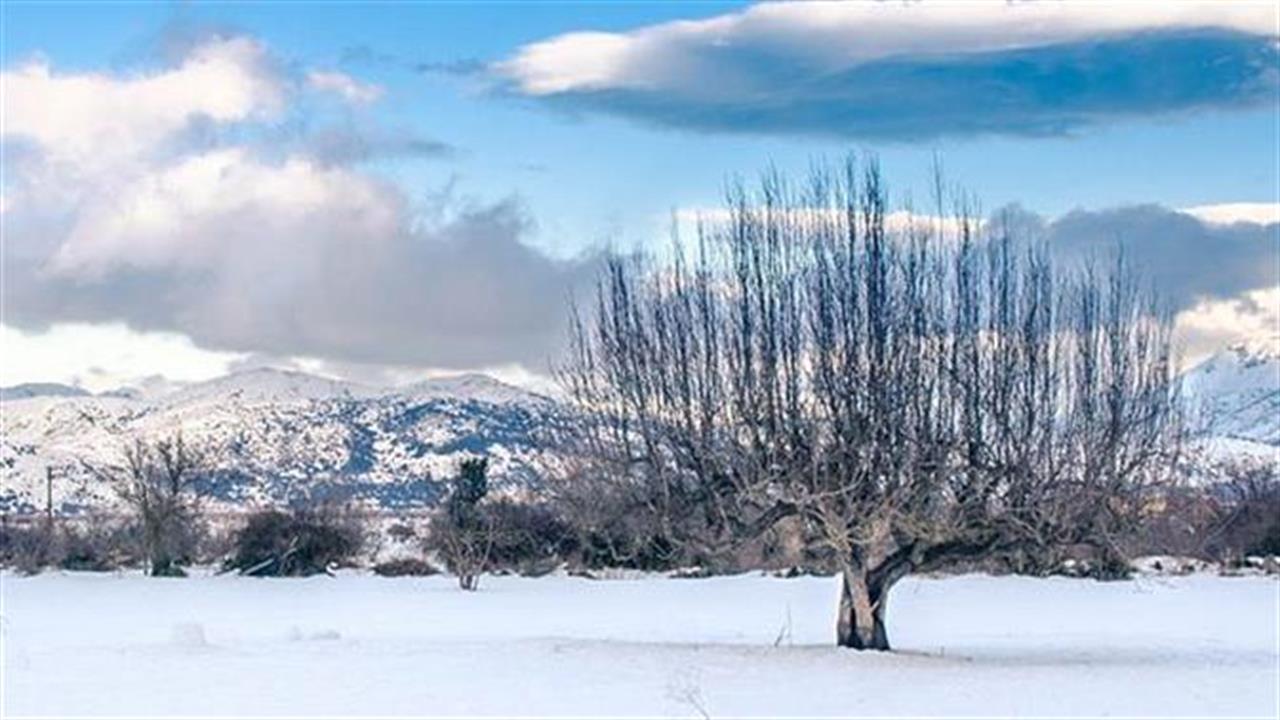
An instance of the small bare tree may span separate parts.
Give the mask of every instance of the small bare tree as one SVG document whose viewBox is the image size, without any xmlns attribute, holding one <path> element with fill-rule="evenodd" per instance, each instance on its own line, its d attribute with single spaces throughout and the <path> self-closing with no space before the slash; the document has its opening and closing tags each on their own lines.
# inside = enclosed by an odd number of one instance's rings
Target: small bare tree
<svg viewBox="0 0 1280 720">
<path fill-rule="evenodd" d="M 179 432 L 172 436 L 153 441 L 136 438 L 124 448 L 124 466 L 101 472 L 114 486 L 119 496 L 135 517 L 142 535 L 143 550 L 151 576 L 172 576 L 184 574 L 178 564 L 192 549 L 199 515 L 199 482 L 205 469 L 203 456 L 188 444 Z"/>
<path fill-rule="evenodd" d="M 645 502 L 670 539 L 705 553 L 758 535 L 785 518 L 797 518 L 838 563 L 843 587 L 837 625 L 837 644 L 862 649 L 888 649 L 885 615 L 889 588 L 905 575 L 972 561 L 1005 562 L 1016 568 L 1046 567 L 1065 548 L 1090 547 L 1106 566 L 1119 567 L 1119 540 L 1141 516 L 1149 488 L 1164 479 L 1177 450 L 1181 427 L 1169 348 L 1169 320 L 1138 287 L 1121 256 L 1111 271 L 1059 272 L 1044 247 L 1018 244 L 1001 224 L 974 221 L 973 203 L 960 199 L 945 220 L 941 188 L 936 193 L 938 218 L 894 228 L 887 222 L 887 194 L 875 163 L 861 169 L 851 160 L 838 170 L 818 169 L 799 191 L 776 174 L 766 176 L 758 194 L 731 190 L 726 221 L 701 225 L 694 247 L 677 242 L 663 259 L 616 257 L 608 263 L 589 314 L 574 312 L 572 355 L 559 374 L 563 386 L 588 419 L 574 441 L 595 475 Z"/>
</svg>

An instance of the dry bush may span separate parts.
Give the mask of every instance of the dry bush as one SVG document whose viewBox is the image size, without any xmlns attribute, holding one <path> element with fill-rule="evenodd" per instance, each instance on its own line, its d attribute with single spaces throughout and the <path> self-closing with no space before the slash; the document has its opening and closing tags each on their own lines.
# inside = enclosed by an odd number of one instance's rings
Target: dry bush
<svg viewBox="0 0 1280 720">
<path fill-rule="evenodd" d="M 1221 492 L 1223 512 L 1219 525 L 1206 544 L 1209 554 L 1223 560 L 1239 561 L 1249 556 L 1267 556 L 1280 555 L 1280 469 L 1272 462 L 1242 460 L 1218 466 L 1218 472 L 1223 481 L 1218 487 Z"/>
<path fill-rule="evenodd" d="M 396 523 L 387 528 L 386 533 L 389 537 L 398 542 L 406 542 L 417 537 L 417 533 L 413 526 L 405 523 Z"/>
<path fill-rule="evenodd" d="M 225 564 L 225 568 L 238 570 L 243 574 L 257 576 L 306 576 L 328 572 L 331 567 L 349 565 L 365 546 L 367 535 L 359 515 L 331 506 L 287 510 L 265 510 L 254 513 L 247 518 L 243 527 L 235 535 L 234 552 Z"/>
<path fill-rule="evenodd" d="M 1168 489 L 1152 502 L 1143 525 L 1132 541 L 1132 555 L 1170 555 L 1231 564 L 1242 563 L 1247 556 L 1280 556 L 1280 477 L 1274 464 L 1255 460 L 1237 459 L 1208 465 L 1207 481 Z"/>
<path fill-rule="evenodd" d="M 135 524 L 104 516 L 93 516 L 17 522 L 6 522 L 0 529 L 0 566 L 8 567 L 25 574 L 33 574 L 47 568 L 81 571 L 106 571 L 141 565 L 144 560 L 141 532 Z"/>
<path fill-rule="evenodd" d="M 547 504 L 523 503 L 504 498 L 486 503 L 481 510 L 489 517 L 496 532 L 490 558 L 492 567 L 511 570 L 526 574 L 536 574 L 547 571 L 561 560 L 571 541 L 571 530 Z"/>
<path fill-rule="evenodd" d="M 53 554 L 53 542 L 48 526 L 43 523 L 21 522 L 12 522 L 7 520 L 0 528 L 0 564 L 23 574 L 35 574 L 49 565 Z"/>
<path fill-rule="evenodd" d="M 571 473 L 549 488 L 553 507 L 570 534 L 562 546 L 566 561 L 575 567 L 584 569 L 623 568 L 659 571 L 697 564 L 689 543 L 674 542 L 670 525 L 665 525 L 655 505 L 650 486 L 642 483 L 633 485 L 605 478 L 610 470 L 599 468 L 591 468 Z"/>
<path fill-rule="evenodd" d="M 145 561 L 143 532 L 137 525 L 105 517 L 89 517 L 80 521 L 63 523 L 57 534 L 56 564 L 62 569 L 85 571 L 110 571 L 126 567 L 136 567 Z M 188 540 L 185 544 L 190 547 L 195 546 L 196 540 Z M 180 557 L 179 562 L 188 562 L 190 557 Z"/>
<path fill-rule="evenodd" d="M 399 558 L 378 563 L 372 567 L 372 571 L 379 576 L 390 577 L 415 576 L 427 576 L 436 575 L 441 571 L 425 560 L 417 558 Z"/>
</svg>

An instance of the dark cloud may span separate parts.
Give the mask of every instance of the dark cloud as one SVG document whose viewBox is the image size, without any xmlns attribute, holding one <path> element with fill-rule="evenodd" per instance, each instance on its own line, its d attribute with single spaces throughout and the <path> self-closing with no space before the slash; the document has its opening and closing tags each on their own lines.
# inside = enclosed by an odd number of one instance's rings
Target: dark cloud
<svg viewBox="0 0 1280 720">
<path fill-rule="evenodd" d="M 475 58 L 465 58 L 446 61 L 428 61 L 416 63 L 413 67 L 417 72 L 427 74 L 436 74 L 461 77 L 470 77 L 482 75 L 488 70 L 488 63 Z"/>
<path fill-rule="evenodd" d="M 394 131 L 377 128 L 362 129 L 352 126 L 339 126 L 319 129 L 301 136 L 302 150 L 326 165 L 346 165 L 378 159 L 448 159 L 456 156 L 457 150 L 453 145 L 408 131 Z"/>
<path fill-rule="evenodd" d="M 524 242 L 530 225 L 517 202 L 511 200 L 467 208 L 446 221 L 384 237 L 358 237 L 364 226 L 321 211 L 304 223 L 289 225 L 294 241 L 271 237 L 272 229 L 286 229 L 264 213 L 241 209 L 232 217 L 193 218 L 187 230 L 193 257 L 206 240 L 229 244 L 235 250 L 197 263 L 185 260 L 152 269 L 128 265 L 71 277 L 50 271 L 48 262 L 10 260 L 6 275 L 6 322 L 22 329 L 40 329 L 54 322 L 125 322 L 136 329 L 186 333 L 201 347 L 278 356 L 310 356 L 345 362 L 463 368 L 516 363 L 542 371 L 561 348 L 569 295 L 588 286 L 596 267 L 594 255 L 565 260 L 550 257 Z"/>
<path fill-rule="evenodd" d="M 478 58 L 457 58 L 449 60 L 415 60 L 398 54 L 385 52 L 367 45 L 359 45 L 346 47 L 340 54 L 339 62 L 344 65 L 365 65 L 389 67 L 425 74 L 434 74 L 465 77 L 484 75 L 489 67 L 488 63 Z"/>
<path fill-rule="evenodd" d="M 1106 262 L 1121 248 L 1135 269 L 1176 310 L 1187 310 L 1203 300 L 1229 300 L 1249 303 L 1246 292 L 1280 286 L 1280 225 L 1245 222 L 1218 224 L 1205 222 L 1189 214 L 1157 205 L 1143 205 L 1095 211 L 1077 210 L 1049 222 L 1016 206 L 993 214 L 996 222 L 1010 221 L 1014 235 L 1044 238 L 1055 253 L 1068 262 Z"/>
<path fill-rule="evenodd" d="M 1147 32 L 1099 40 L 1077 41 L 1000 51 L 895 55 L 837 70 L 817 63 L 792 47 L 752 41 L 701 44 L 684 50 L 682 62 L 645 70 L 643 83 L 591 83 L 558 91 L 533 94 L 543 104 L 570 113 L 608 113 L 659 126 L 709 132 L 806 135 L 868 140 L 909 141 L 985 135 L 1056 136 L 1124 118 L 1167 115 L 1207 109 L 1273 106 L 1280 88 L 1280 51 L 1274 38 L 1221 30 L 1179 30 Z M 508 93 L 526 92 L 517 78 L 505 86 Z M 660 53 L 663 46 L 656 43 L 651 52 Z"/>
</svg>

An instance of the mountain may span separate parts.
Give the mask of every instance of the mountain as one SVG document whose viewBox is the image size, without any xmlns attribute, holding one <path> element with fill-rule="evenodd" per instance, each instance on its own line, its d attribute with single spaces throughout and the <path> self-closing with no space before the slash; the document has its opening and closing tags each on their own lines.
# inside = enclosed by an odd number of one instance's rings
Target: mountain
<svg viewBox="0 0 1280 720">
<path fill-rule="evenodd" d="M 137 390 L 99 394 L 5 390 L 3 408 L 4 433 L 0 445 L 0 512 L 31 512 L 44 507 L 46 468 L 54 468 L 53 503 L 58 511 L 70 513 L 115 506 L 114 491 L 92 470 L 120 465 L 125 444 L 134 436 L 159 437 L 179 431 L 206 454 L 212 471 L 206 488 L 214 503 L 230 510 L 248 505 L 287 503 L 327 497 L 352 499 L 385 509 L 429 506 L 439 497 L 461 458 L 479 452 L 490 457 L 491 477 L 498 491 L 517 492 L 536 487 L 555 459 L 544 437 L 565 421 L 563 409 L 551 400 L 478 374 L 436 379 L 401 388 L 378 388 L 284 370 L 256 369 L 160 392 Z"/>
<path fill-rule="evenodd" d="M 428 507 L 439 498 L 462 457 L 481 452 L 490 458 L 492 479 L 499 492 L 534 491 L 559 460 L 548 439 L 573 418 L 567 410 L 549 398 L 477 374 L 431 379 L 399 388 L 380 388 L 289 371 L 263 368 L 233 374 L 205 382 L 178 385 L 154 378 L 139 386 L 96 395 L 65 385 L 33 384 L 1 389 L 3 436 L 0 440 L 0 512 L 31 512 L 44 507 L 46 468 L 54 468 L 53 504 L 59 511 L 71 513 L 115 505 L 113 490 L 91 470 L 120 464 L 125 443 L 135 436 L 158 437 L 178 431 L 206 452 L 212 472 L 207 489 L 215 504 L 229 510 L 255 505 L 298 502 L 325 497 L 349 498 L 383 509 Z M 1215 457 L 1247 455 L 1268 458 L 1280 456 L 1280 353 L 1259 346 L 1234 346 L 1217 353 L 1182 375 L 1182 390 L 1198 441 Z"/>
<path fill-rule="evenodd" d="M 18 400 L 39 397 L 73 397 L 86 396 L 91 393 L 81 388 L 57 383 L 28 383 L 8 387 L 0 388 L 0 400 Z"/>
<path fill-rule="evenodd" d="M 1182 390 L 1192 431 L 1204 440 L 1213 454 L 1260 454 L 1273 457 L 1280 451 L 1280 353 L 1274 347 L 1260 344 L 1242 345 L 1229 347 L 1214 354 L 1185 373 L 1182 379 Z"/>
</svg>

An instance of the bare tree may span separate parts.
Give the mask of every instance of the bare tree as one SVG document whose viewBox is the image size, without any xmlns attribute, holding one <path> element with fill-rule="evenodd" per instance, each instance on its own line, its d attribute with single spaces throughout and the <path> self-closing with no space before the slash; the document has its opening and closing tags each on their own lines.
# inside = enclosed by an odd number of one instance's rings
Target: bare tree
<svg viewBox="0 0 1280 720">
<path fill-rule="evenodd" d="M 1118 539 L 1140 518 L 1148 489 L 1164 479 L 1180 435 L 1166 315 L 1138 287 L 1121 256 L 1109 271 L 1059 272 L 1044 247 L 1015 242 L 1002 223 L 979 223 L 973 202 L 936 191 L 937 219 L 891 225 L 885 188 L 875 162 L 861 169 L 851 159 L 838 169 L 819 167 L 798 190 L 776 173 L 766 175 L 757 194 L 731 189 L 726 221 L 701 224 L 694 244 L 677 241 L 662 258 L 615 257 L 608 263 L 589 312 L 573 312 L 572 358 L 559 370 L 561 384 L 589 419 L 576 439 L 581 457 L 597 466 L 597 476 L 642 496 L 674 540 L 709 551 L 759 534 L 785 518 L 798 518 L 838 560 L 843 584 L 837 627 L 837 644 L 857 648 L 888 649 L 884 619 L 889 589 L 903 576 L 972 560 L 1004 561 L 1021 568 L 1047 564 L 1064 547 L 1091 547 L 1106 561 L 1119 561 Z"/>
<path fill-rule="evenodd" d="M 192 548 L 199 508 L 198 483 L 205 468 L 202 456 L 178 434 L 154 441 L 137 438 L 124 449 L 124 466 L 99 473 L 111 481 L 120 497 L 136 518 L 142 535 L 143 549 L 151 576 L 182 575 L 178 564 Z"/>
</svg>

